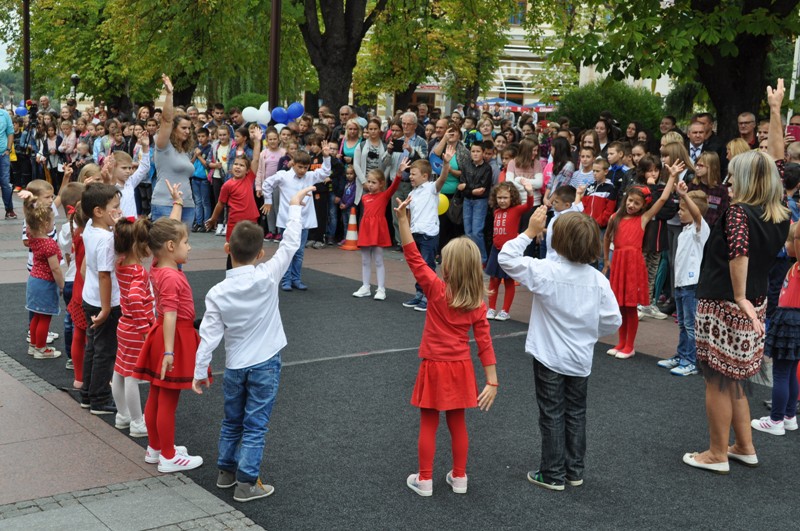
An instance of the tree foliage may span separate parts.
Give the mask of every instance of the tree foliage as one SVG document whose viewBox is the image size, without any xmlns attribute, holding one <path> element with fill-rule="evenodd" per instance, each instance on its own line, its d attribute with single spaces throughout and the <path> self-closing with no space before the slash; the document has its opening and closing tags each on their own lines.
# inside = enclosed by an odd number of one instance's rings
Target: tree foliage
<svg viewBox="0 0 800 531">
<path fill-rule="evenodd" d="M 653 131 L 657 129 L 663 113 L 662 99 L 646 89 L 632 87 L 622 82 L 608 80 L 591 83 L 568 92 L 562 96 L 558 104 L 557 114 L 568 116 L 572 125 L 584 128 L 593 128 L 601 112 L 606 110 L 610 111 L 616 120 L 624 127 L 631 121 L 641 122 L 648 130 Z"/>
<path fill-rule="evenodd" d="M 169 73 L 176 85 L 176 103 L 188 103 L 198 88 L 211 101 L 221 101 L 246 90 L 266 92 L 268 79 L 269 0 L 246 0 L 242 2 L 225 2 L 213 0 L 38 0 L 31 3 L 31 47 L 33 92 L 62 96 L 70 92 L 70 74 L 78 73 L 81 78 L 79 90 L 88 96 L 111 101 L 150 101 L 159 93 L 161 72 Z M 316 88 L 310 76 L 311 66 L 295 22 L 298 12 L 287 2 L 286 16 L 282 20 L 281 92 L 293 101 L 302 90 Z M 7 8 L 0 21 L 10 42 L 19 43 L 20 3 L 12 0 L 0 0 L 0 7 Z M 18 68 L 22 62 L 20 46 L 11 48 L 13 62 Z"/>
<path fill-rule="evenodd" d="M 764 94 L 766 57 L 772 49 L 773 39 L 794 35 L 798 26 L 797 0 L 676 0 L 672 6 L 663 8 L 656 0 L 586 0 L 579 4 L 565 0 L 539 2 L 529 10 L 527 24 L 533 29 L 549 23 L 562 45 L 551 55 L 555 64 L 566 62 L 576 66 L 590 64 L 617 80 L 630 76 L 639 79 L 655 79 L 665 74 L 679 81 L 698 80 L 703 84 L 719 115 L 721 131 L 735 135 L 735 119 L 738 112 L 757 109 Z"/>
</svg>

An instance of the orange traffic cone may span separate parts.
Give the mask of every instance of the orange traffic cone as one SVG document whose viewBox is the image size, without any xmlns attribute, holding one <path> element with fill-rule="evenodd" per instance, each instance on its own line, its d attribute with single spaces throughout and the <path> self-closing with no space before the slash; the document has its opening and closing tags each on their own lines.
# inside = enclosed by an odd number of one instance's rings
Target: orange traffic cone
<svg viewBox="0 0 800 531">
<path fill-rule="evenodd" d="M 357 245 L 358 238 L 356 214 L 356 210 L 353 206 L 349 217 L 345 243 L 339 249 L 350 251 L 358 250 L 358 243 Z"/>
</svg>

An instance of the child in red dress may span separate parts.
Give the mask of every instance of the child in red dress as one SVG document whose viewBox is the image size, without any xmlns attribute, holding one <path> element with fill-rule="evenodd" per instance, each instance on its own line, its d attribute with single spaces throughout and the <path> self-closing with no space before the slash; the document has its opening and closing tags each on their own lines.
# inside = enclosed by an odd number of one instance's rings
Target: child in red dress
<svg viewBox="0 0 800 531">
<path fill-rule="evenodd" d="M 129 428 L 131 437 L 146 437 L 147 431 L 142 413 L 138 382 L 133 376 L 133 371 L 148 332 L 155 320 L 153 296 L 151 292 L 148 271 L 142 266 L 142 260 L 150 254 L 148 246 L 148 235 L 151 222 L 145 219 L 140 219 L 134 222 L 122 217 L 116 224 L 114 230 L 114 247 L 119 259 L 115 269 L 120 290 L 120 305 L 122 314 L 119 321 L 117 331 L 117 342 L 118 346 L 114 372 L 112 379 L 112 392 L 117 409 L 115 427 L 119 429 Z"/>
<path fill-rule="evenodd" d="M 385 270 L 383 260 L 383 247 L 391 247 L 392 243 L 388 230 L 388 224 L 386 216 L 386 208 L 401 181 L 401 173 L 407 170 L 411 162 L 406 158 L 400 164 L 398 171 L 389 188 L 386 190 L 386 178 L 382 170 L 374 169 L 368 172 L 366 181 L 367 193 L 362 196 L 363 213 L 359 229 L 358 245 L 362 255 L 362 285 L 360 289 L 353 293 L 354 297 L 362 298 L 371 296 L 371 288 L 370 284 L 372 262 L 375 266 L 378 285 L 374 300 L 385 300 Z"/>
<path fill-rule="evenodd" d="M 610 282 L 622 315 L 622 324 L 620 328 L 618 344 L 606 353 L 619 359 L 627 359 L 635 354 L 634 343 L 638 328 L 638 320 L 637 305 L 650 305 L 648 275 L 642 251 L 643 247 L 644 229 L 670 197 L 676 178 L 685 168 L 683 162 L 677 161 L 671 166 L 667 165 L 670 175 L 662 194 L 652 206 L 647 208 L 651 198 L 649 189 L 641 186 L 632 186 L 627 190 L 624 198 L 619 201 L 619 208 L 610 220 L 604 239 L 604 262 L 603 275 L 607 274 L 610 266 Z M 609 261 L 610 248 L 612 241 L 614 245 L 613 263 Z"/>
<path fill-rule="evenodd" d="M 515 296 L 515 282 L 500 266 L 498 262 L 499 251 L 505 243 L 515 238 L 519 233 L 518 229 L 522 216 L 533 207 L 533 189 L 529 180 L 521 178 L 517 181 L 523 185 L 527 193 L 527 202 L 522 204 L 519 192 L 514 184 L 510 182 L 502 182 L 495 186 L 491 193 L 489 200 L 489 206 L 494 209 L 493 238 L 485 271 L 490 276 L 489 287 L 489 307 L 486 318 L 501 321 L 509 320 L 509 312 Z M 496 306 L 501 281 L 505 288 L 505 295 L 502 310 L 497 314 Z"/>
<path fill-rule="evenodd" d="M 191 286 L 179 266 L 187 262 L 190 249 L 187 228 L 179 221 L 183 201 L 176 199 L 170 218 L 159 218 L 149 229 L 149 247 L 154 256 L 154 262 L 150 274 L 152 284 L 156 299 L 157 321 L 150 330 L 133 371 L 133 376 L 150 382 L 152 386 L 144 409 L 149 442 L 144 461 L 153 464 L 158 463 L 158 471 L 164 473 L 183 471 L 199 467 L 203 462 L 202 457 L 188 455 L 186 447 L 174 446 L 175 414 L 181 389 L 191 389 L 199 337 L 194 327 L 195 312 Z M 178 219 L 173 219 L 177 212 Z"/>
<path fill-rule="evenodd" d="M 468 438 L 465 420 L 465 409 L 478 406 L 483 410 L 489 410 L 496 396 L 497 390 L 496 360 L 491 340 L 486 306 L 483 300 L 485 293 L 480 252 L 476 244 L 466 237 L 452 239 L 442 250 L 443 281 L 423 260 L 414 242 L 407 212 L 411 196 L 395 208 L 405 257 L 428 302 L 426 319 L 421 342 L 419 355 L 422 359 L 411 399 L 411 404 L 421 409 L 421 423 L 418 444 L 419 472 L 407 477 L 407 486 L 421 496 L 432 496 L 432 474 L 436 435 L 441 411 L 445 411 L 452 442 L 453 468 L 446 474 L 446 480 L 455 493 L 464 494 L 467 490 L 466 468 L 468 449 Z M 485 370 L 486 386 L 478 393 L 471 357 L 469 342 L 469 329 L 472 329 L 478 348 L 478 355 Z"/>
</svg>

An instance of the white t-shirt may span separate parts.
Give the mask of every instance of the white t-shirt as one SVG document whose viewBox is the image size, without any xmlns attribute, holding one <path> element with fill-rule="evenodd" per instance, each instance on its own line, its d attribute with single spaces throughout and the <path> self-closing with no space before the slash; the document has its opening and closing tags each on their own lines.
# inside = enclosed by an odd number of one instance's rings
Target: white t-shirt
<svg viewBox="0 0 800 531">
<path fill-rule="evenodd" d="M 72 245 L 72 235 L 69 222 L 63 224 L 57 236 L 57 241 L 62 253 L 61 267 L 66 266 L 66 271 L 64 275 L 65 282 L 73 282 L 75 277 L 76 272 L 75 257 L 73 256 Z"/>
<path fill-rule="evenodd" d="M 120 305 L 120 291 L 115 272 L 116 254 L 115 256 L 113 232 L 93 227 L 90 219 L 83 232 L 83 239 L 85 247 L 86 276 L 83 291 L 83 299 L 87 304 L 97 307 L 101 307 L 99 284 L 99 272 L 110 272 L 112 287 L 110 304 L 112 308 Z"/>
<path fill-rule="evenodd" d="M 705 220 L 701 218 L 701 224 L 698 231 L 695 223 L 691 223 L 684 226 L 682 232 L 678 235 L 675 264 L 675 287 L 682 287 L 696 285 L 698 281 L 704 246 L 710 234 L 710 229 Z"/>
<path fill-rule="evenodd" d="M 553 226 L 559 216 L 568 212 L 583 212 L 583 206 L 582 202 L 575 202 L 568 208 L 562 211 L 558 212 L 554 210 L 554 214 L 549 223 L 546 229 L 546 258 L 555 258 L 559 255 L 552 247 Z"/>
<path fill-rule="evenodd" d="M 423 234 L 429 236 L 437 236 L 439 232 L 438 205 L 439 205 L 439 193 L 436 189 L 435 183 L 430 181 L 422 184 L 415 188 L 413 188 L 409 194 L 412 198 L 410 205 L 410 224 L 411 232 L 417 234 Z"/>
</svg>

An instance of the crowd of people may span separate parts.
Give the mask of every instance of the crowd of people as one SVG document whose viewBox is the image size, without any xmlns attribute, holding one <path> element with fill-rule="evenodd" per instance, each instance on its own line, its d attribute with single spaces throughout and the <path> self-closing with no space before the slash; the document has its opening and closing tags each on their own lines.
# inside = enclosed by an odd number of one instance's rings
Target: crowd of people
<svg viewBox="0 0 800 531">
<path fill-rule="evenodd" d="M 798 288 L 794 223 L 800 216 L 795 197 L 800 187 L 800 143 L 786 133 L 780 114 L 784 84 L 768 91 L 770 116 L 759 124 L 751 113 L 741 113 L 737 138 L 719 140 L 711 113 L 695 113 L 685 134 L 668 115 L 656 137 L 633 121 L 623 129 L 607 111 L 586 129 L 572 128 L 567 116 L 550 123 L 471 106 L 446 115 L 423 104 L 385 120 L 342 106 L 337 117 L 325 106 L 292 122 L 268 127 L 244 123 L 240 111 L 215 104 L 206 112 L 173 106 L 171 81 L 164 75 L 166 99 L 162 109 L 142 105 L 132 118 L 101 109 L 79 112 L 72 101 L 55 114 L 44 96 L 36 117 L 2 117 L 13 143 L 10 178 L 3 188 L 7 219 L 14 217 L 11 185 L 25 201 L 23 240 L 30 252 L 26 307 L 30 313 L 28 353 L 36 359 L 59 358 L 49 326 L 65 300 L 65 353 L 84 407 L 94 414 L 115 414 L 115 427 L 149 439 L 145 459 L 167 473 L 200 467 L 203 459 L 174 444 L 179 390 L 209 385 L 211 353 L 225 337 L 225 414 L 220 439 L 218 487 L 235 487 L 234 500 L 248 501 L 270 495 L 274 489 L 258 480 L 264 440 L 280 373 L 280 352 L 287 344 L 277 306 L 278 291 L 308 290 L 301 276 L 305 248 L 322 249 L 344 244 L 352 211 L 356 215 L 363 282 L 352 296 L 386 300 L 384 249 L 402 250 L 416 281 L 414 296 L 402 305 L 427 314 L 412 402 L 420 408 L 419 469 L 406 482 L 418 495 L 431 496 L 436 427 L 444 410 L 453 442 L 453 468 L 445 478 L 455 493 L 467 492 L 465 407 L 491 408 L 499 386 L 488 320 L 508 321 L 517 284 L 535 293 L 525 350 L 533 356 L 542 443 L 541 467 L 527 476 L 532 483 L 555 491 L 584 483 L 586 388 L 597 338 L 619 330 L 619 341 L 607 353 L 619 360 L 634 356 L 639 319 L 675 317 L 679 341 L 675 355 L 657 364 L 677 376 L 704 375 L 710 438 L 709 450 L 683 456 L 688 465 L 727 474 L 730 460 L 758 464 L 750 428 L 778 435 L 797 428 Z M 205 232 L 225 236 L 227 278 L 207 293 L 205 316 L 196 323 L 191 288 L 182 268 L 190 251 L 189 234 Z M 747 381 L 761 371 L 765 347 L 772 360 L 774 383 L 771 415 L 750 421 Z M 478 393 L 468 347 L 469 329 L 473 329 L 487 383 Z M 264 240 L 280 243 L 273 258 L 262 264 Z M 152 383 L 144 411 L 138 394 L 138 380 Z M 60 207 L 68 221 L 56 229 Z M 727 446 L 731 426 L 736 443 Z M 378 285 L 372 294 L 372 269 Z"/>
</svg>

